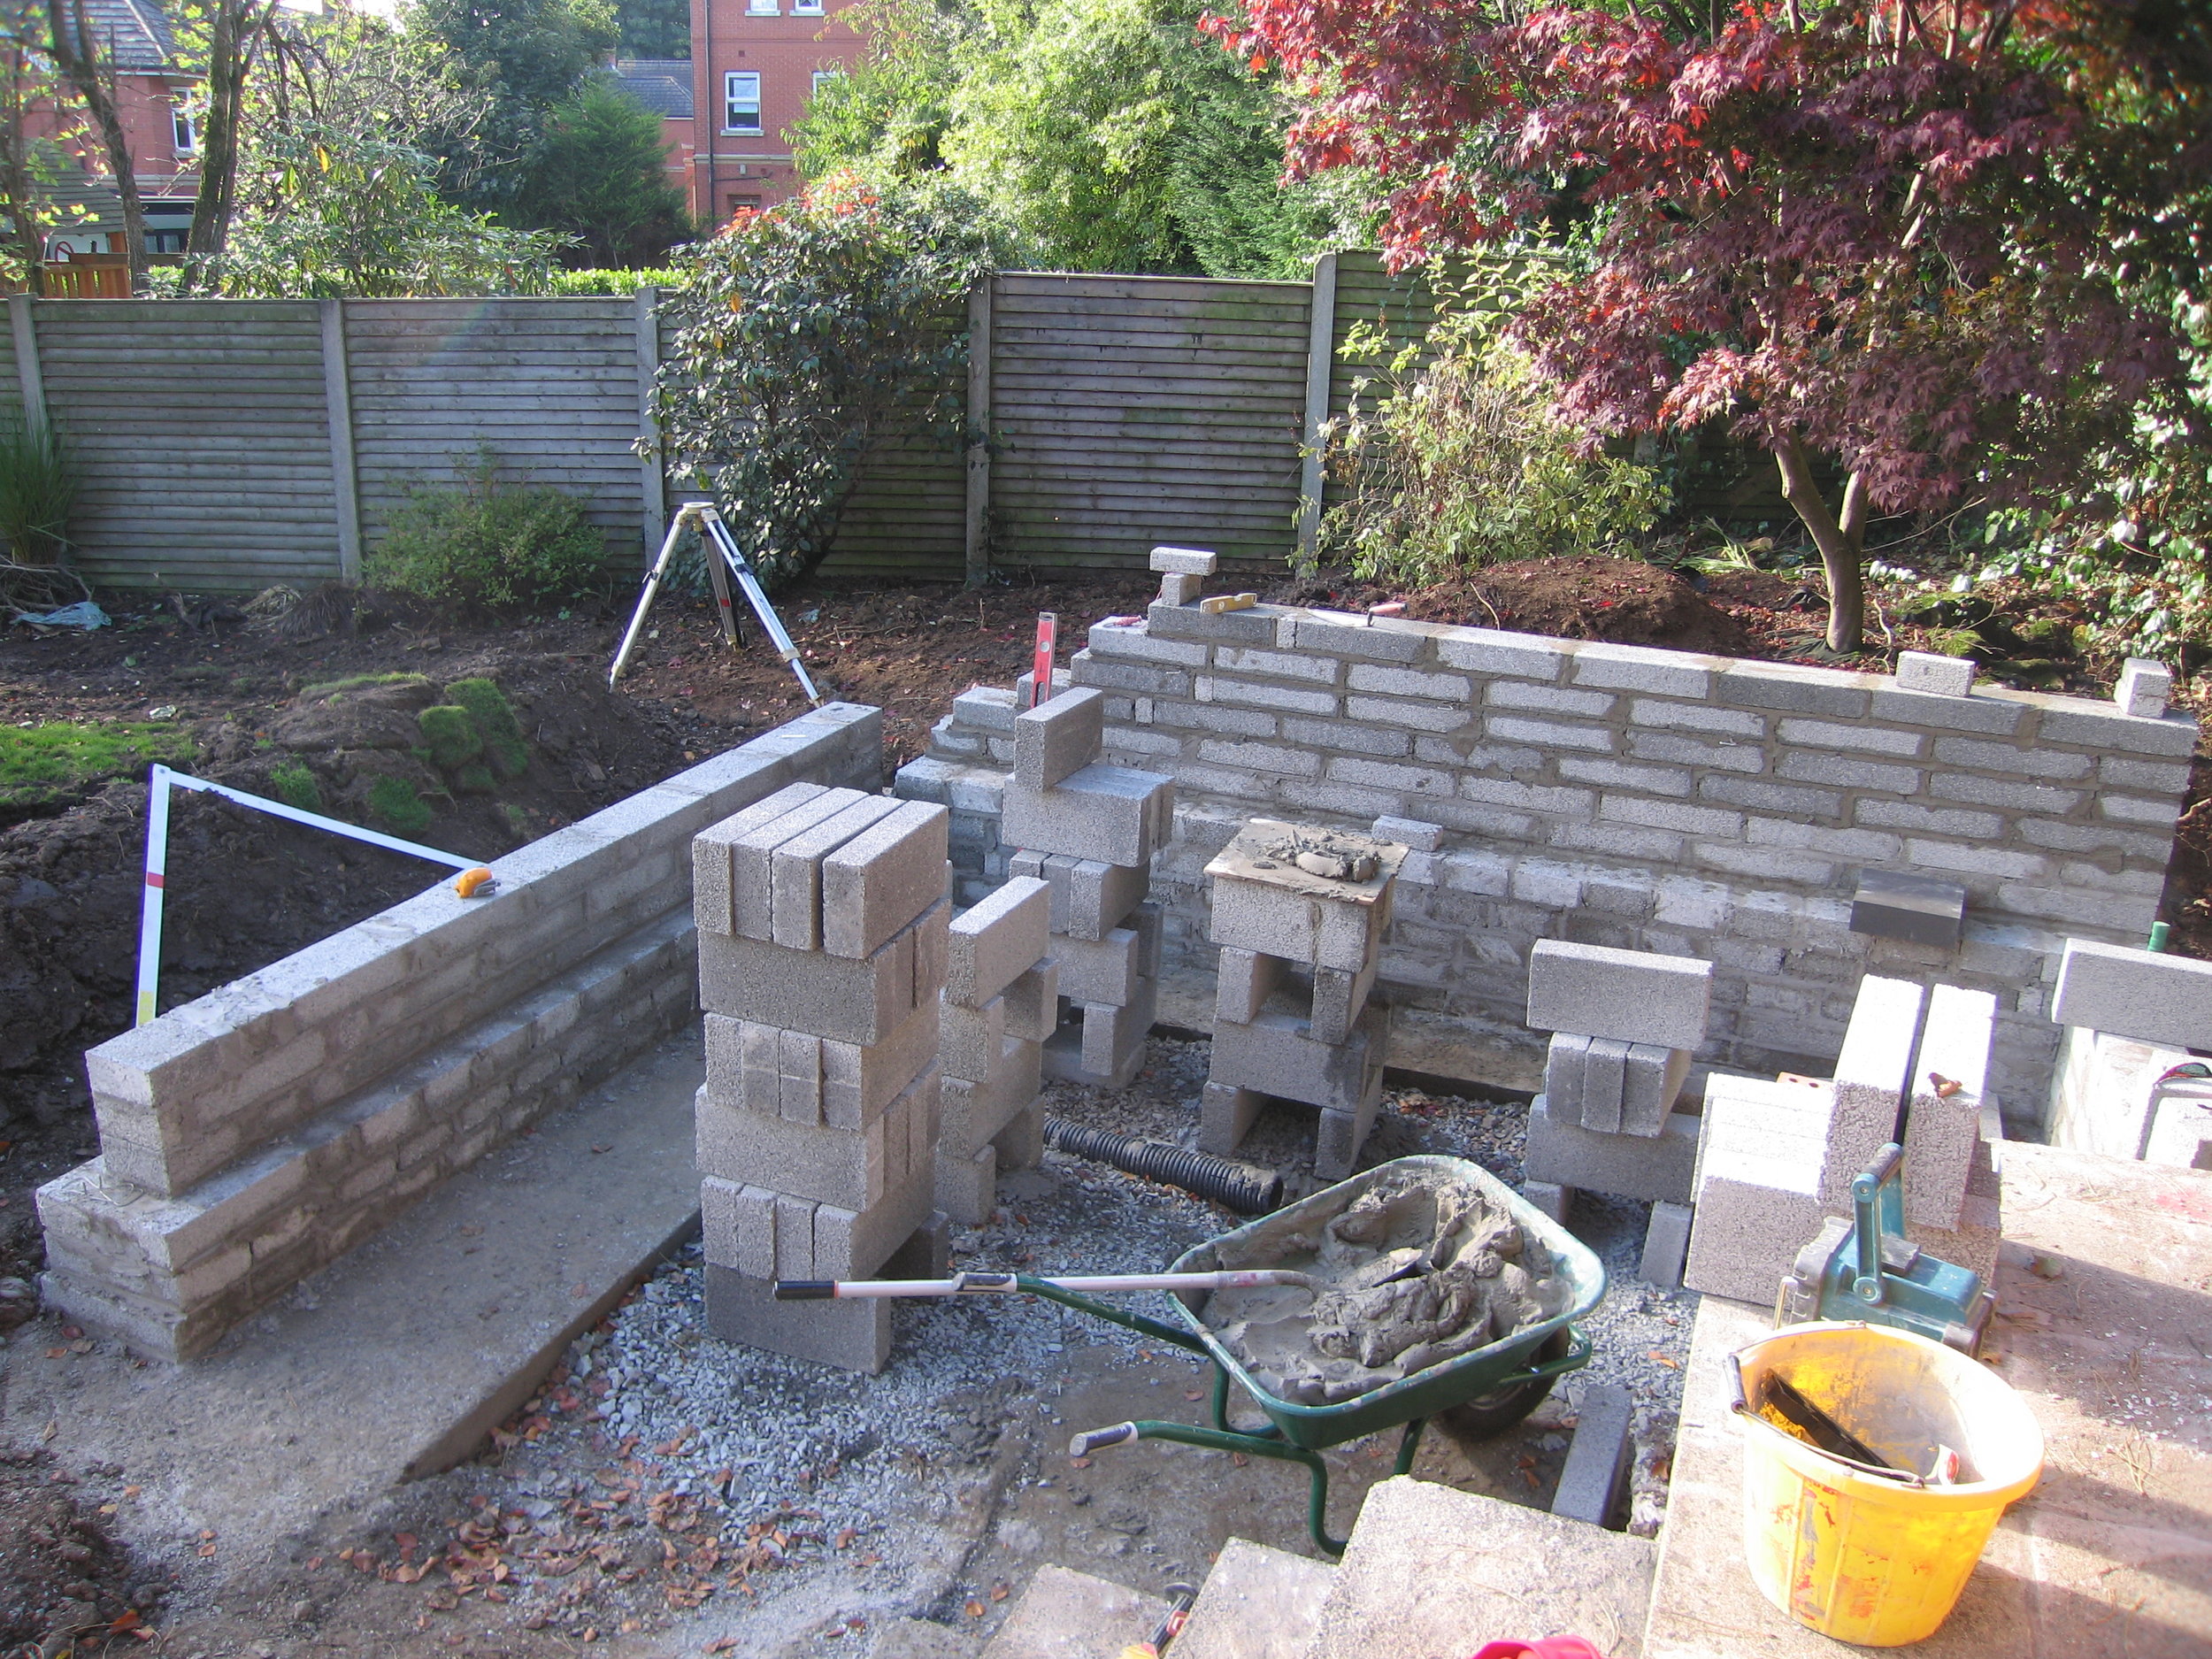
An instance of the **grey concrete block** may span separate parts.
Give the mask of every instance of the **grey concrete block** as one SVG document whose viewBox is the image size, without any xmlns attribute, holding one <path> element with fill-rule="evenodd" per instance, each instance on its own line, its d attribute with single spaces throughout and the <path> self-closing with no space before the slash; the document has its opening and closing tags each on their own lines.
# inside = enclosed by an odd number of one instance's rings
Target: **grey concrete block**
<svg viewBox="0 0 2212 1659">
<path fill-rule="evenodd" d="M 891 1349 L 891 1305 L 886 1298 L 783 1302 L 772 1299 L 771 1283 L 710 1263 L 705 1268 L 706 1321 L 709 1333 L 719 1340 L 869 1374 L 880 1372 Z"/>
<path fill-rule="evenodd" d="M 918 971 L 926 977 L 928 962 L 942 964 L 949 905 L 941 899 L 867 958 L 856 960 L 787 948 L 747 937 L 698 934 L 701 1000 L 707 1010 L 855 1043 L 879 1042 L 904 1024 L 921 1002 L 933 1001 L 943 969 L 921 999 L 917 997 Z"/>
<path fill-rule="evenodd" d="M 949 816 L 944 806 L 908 801 L 826 856 L 819 865 L 820 947 L 833 955 L 854 958 L 865 957 L 945 894 Z"/>
<path fill-rule="evenodd" d="M 1610 1527 L 1625 1498 L 1625 1483 L 1632 1448 L 1633 1401 L 1628 1390 L 1616 1384 L 1587 1382 L 1580 1388 L 1575 1402 L 1578 1420 L 1549 1510 L 1555 1516 L 1601 1527 Z"/>
<path fill-rule="evenodd" d="M 707 1261 L 761 1279 L 775 1275 L 775 1195 L 772 1191 L 708 1176 L 701 1181 L 702 1240 Z"/>
<path fill-rule="evenodd" d="M 1042 1106 L 1033 1103 L 1015 1115 L 991 1141 L 998 1171 L 1006 1171 L 1033 1169 L 1041 1163 L 1045 1147 L 1044 1111 Z"/>
<path fill-rule="evenodd" d="M 1318 1115 L 1316 1131 L 1314 1165 L 1317 1179 L 1333 1181 L 1348 1179 L 1354 1171 L 1360 1152 L 1378 1115 L 1383 1087 L 1382 1074 L 1378 1069 L 1359 1104 L 1350 1112 L 1325 1108 Z"/>
<path fill-rule="evenodd" d="M 1371 903 L 1325 898 L 1218 873 L 1212 878 L 1209 934 L 1213 942 L 1273 955 L 1294 963 L 1352 970 L 1359 970 L 1373 958 L 1388 926 L 1392 901 L 1390 887 Z"/>
<path fill-rule="evenodd" d="M 1016 760 L 1013 780 L 1020 789 L 1033 792 L 1048 790 L 1094 760 L 1103 737 L 1104 695 L 1096 689 L 1072 689 L 1018 716 L 1015 724 Z"/>
<path fill-rule="evenodd" d="M 1962 885 L 1900 872 L 1869 869 L 1862 872 L 1852 904 L 1849 925 L 1851 932 L 1942 947 L 1955 946 L 1962 933 L 1968 894 Z"/>
<path fill-rule="evenodd" d="M 2116 704 L 2125 713 L 2133 718 L 2156 719 L 2163 718 L 2172 694 L 2173 676 L 2170 670 L 2153 658 L 2128 657 L 2124 661 L 2113 694 Z"/>
<path fill-rule="evenodd" d="M 1620 1131 L 1632 1135 L 1654 1136 L 1662 1133 L 1667 1116 L 1672 1112 L 1686 1079 L 1693 1057 L 1688 1050 L 1647 1044 L 1631 1045 L 1624 1070 Z"/>
<path fill-rule="evenodd" d="M 825 858 L 856 836 L 902 809 L 895 797 L 861 796 L 844 808 L 784 841 L 769 854 L 772 941 L 792 949 L 811 950 L 822 949 L 822 865 Z M 907 803 L 917 811 L 931 810 L 926 803 Z M 921 906 L 897 924 L 903 926 Z M 868 954 L 849 950 L 839 954 L 850 956 Z"/>
<path fill-rule="evenodd" d="M 1147 631 L 1156 637 L 1267 646 L 1274 644 L 1282 611 L 1279 607 L 1263 605 L 1236 611 L 1208 613 L 1191 607 L 1172 606 L 1156 601 L 1147 611 Z"/>
<path fill-rule="evenodd" d="M 879 1277 L 895 1279 L 944 1279 L 951 1276 L 950 1220 L 941 1210 L 933 1210 L 927 1218 L 887 1258 L 877 1272 Z"/>
<path fill-rule="evenodd" d="M 1199 1148 L 1223 1157 L 1232 1155 L 1241 1142 L 1265 1102 L 1265 1096 L 1256 1090 L 1209 1081 L 1204 1087 L 1201 1098 Z"/>
<path fill-rule="evenodd" d="M 1064 917 L 1055 919 L 1054 931 L 1078 940 L 1095 941 L 1103 939 L 1110 930 L 1124 924 L 1133 909 L 1144 900 L 1149 887 L 1149 866 L 1114 864 L 1094 859 L 1075 859 L 1056 855 L 1047 862 L 1046 878 L 1054 883 L 1056 917 L 1064 892 Z"/>
<path fill-rule="evenodd" d="M 1406 846 L 1415 851 L 1433 852 L 1439 849 L 1445 832 L 1442 826 L 1418 820 L 1386 815 L 1374 819 L 1369 830 L 1375 839 Z"/>
<path fill-rule="evenodd" d="M 972 1008 L 987 1002 L 1048 954 L 1050 890 L 1045 881 L 1017 874 L 950 923 L 944 991 L 947 999 Z"/>
<path fill-rule="evenodd" d="M 869 1045 L 824 1039 L 822 1042 L 822 1121 L 833 1127 L 859 1128 L 872 1121 L 923 1071 L 935 1054 L 938 1036 L 938 1005 L 927 1001 L 886 1039 Z"/>
<path fill-rule="evenodd" d="M 952 1156 L 964 1157 L 996 1137 L 1009 1121 L 1035 1100 L 1041 1084 L 1041 1044 L 1008 1038 L 1002 1042 L 1000 1053 L 982 1080 L 947 1077 L 941 1087 L 939 1138 L 941 1146 Z"/>
<path fill-rule="evenodd" d="M 975 1010 L 948 1001 L 941 1004 L 939 1056 L 941 1066 L 948 1079 L 984 1080 L 998 1060 L 1006 1038 L 1007 1008 L 1004 994 Z"/>
<path fill-rule="evenodd" d="M 1013 780 L 1005 787 L 1001 838 L 1012 846 L 1125 865 L 1144 865 L 1172 833 L 1173 782 L 1160 774 L 1094 763 L 1069 774 L 1048 789 L 1028 789 Z"/>
<path fill-rule="evenodd" d="M 1554 1118 L 1561 1123 L 1579 1126 L 1582 1123 L 1582 1094 L 1588 1050 L 1594 1039 L 1577 1033 L 1561 1033 L 1553 1034 L 1548 1046 L 1544 1078 L 1544 1093 Z"/>
<path fill-rule="evenodd" d="M 1122 1004 L 1076 1003 L 1082 1018 L 1080 1052 L 1082 1067 L 1087 1071 L 1098 1075 L 1119 1075 L 1133 1058 L 1140 1057 L 1156 1017 L 1157 978 L 1142 977 L 1133 980 L 1128 1000 Z"/>
<path fill-rule="evenodd" d="M 1005 1034 L 1019 1040 L 1041 1043 L 1051 1036 L 1057 1025 L 1059 992 L 1057 959 L 1046 958 L 1012 980 L 1002 995 L 1006 1010 Z"/>
<path fill-rule="evenodd" d="M 856 789 L 826 789 L 729 841 L 733 932 L 742 937 L 765 941 L 773 940 L 773 854 L 778 846 L 868 798 Z"/>
<path fill-rule="evenodd" d="M 1314 967 L 1308 1017 L 1310 1034 L 1317 1041 L 1326 1043 L 1340 1042 L 1348 1039 L 1368 1002 L 1379 969 L 1380 952 L 1356 972 L 1326 967 Z"/>
<path fill-rule="evenodd" d="M 1156 546 L 1150 551 L 1148 568 L 1156 572 L 1202 577 L 1215 574 L 1219 557 L 1214 551 L 1167 546 Z"/>
<path fill-rule="evenodd" d="M 1704 1041 L 1712 987 L 1713 964 L 1693 959 L 1546 939 L 1538 941 L 1530 956 L 1527 1025 L 1534 1030 L 1563 1031 L 1694 1051 Z"/>
<path fill-rule="evenodd" d="M 1168 572 L 1164 574 L 1157 601 L 1167 605 L 1181 606 L 1194 603 L 1203 593 L 1204 577 L 1192 573 Z"/>
<path fill-rule="evenodd" d="M 1552 1118 L 1545 1096 L 1538 1095 L 1529 1109 L 1525 1167 L 1530 1179 L 1634 1199 L 1685 1202 L 1690 1200 L 1701 1120 L 1686 1113 L 1671 1113 L 1659 1135 L 1652 1137 L 1607 1133 Z"/>
<path fill-rule="evenodd" d="M 1686 1205 L 1662 1201 L 1652 1204 L 1638 1275 L 1645 1282 L 1667 1291 L 1680 1287 L 1693 1224 L 1693 1210 Z"/>
<path fill-rule="evenodd" d="M 826 792 L 822 785 L 795 782 L 698 833 L 692 841 L 695 923 L 703 930 L 726 935 L 734 931 L 732 848 L 738 840 Z"/>
<path fill-rule="evenodd" d="M 1895 1137 L 1921 1027 L 1924 995 L 1921 986 L 1868 974 L 1861 982 L 1836 1069 L 1833 1114 L 1819 1190 L 1823 1202 L 1840 1213 L 1849 1206 L 1851 1179 L 1870 1164 L 1878 1149 Z"/>
<path fill-rule="evenodd" d="M 917 1145 L 933 1145 L 939 1120 L 941 1078 L 933 1064 L 896 1097 L 880 1116 L 864 1128 L 849 1130 L 800 1124 L 726 1106 L 698 1092 L 695 1162 L 701 1174 L 856 1210 L 872 1207 L 905 1179 L 912 1167 Z"/>
<path fill-rule="evenodd" d="M 1827 1087 L 1716 1075 L 1708 1085 L 1694 1202 L 1696 1210 L 1683 1282 L 1693 1290 L 1770 1306 L 1799 1250 L 1818 1233 L 1824 1214 L 1820 1196 L 1833 1113 L 1834 1092 Z"/>
<path fill-rule="evenodd" d="M 1113 929 L 1102 941 L 1094 943 L 1062 936 L 1052 941 L 1053 957 L 1059 964 L 1059 995 L 1086 1003 L 1122 1004 L 1132 1000 L 1140 968 L 1140 936 L 1134 928 L 1125 927 Z"/>
<path fill-rule="evenodd" d="M 1223 947 L 1217 954 L 1216 1019 L 1240 1024 L 1250 1022 L 1280 982 L 1283 963 L 1280 957 L 1233 947 Z"/>
<path fill-rule="evenodd" d="M 2062 1025 L 2084 1027 L 2149 1043 L 2185 1048 L 2212 1047 L 2212 964 L 2175 955 L 2071 938 L 2066 942 L 2052 1008 L 2052 1018 Z"/>
<path fill-rule="evenodd" d="M 952 1221 L 962 1225 L 979 1225 L 987 1221 L 995 1209 L 995 1149 L 987 1144 L 972 1155 L 962 1156 L 940 1147 L 934 1167 L 935 1205 Z"/>
<path fill-rule="evenodd" d="M 1571 1207 L 1572 1189 L 1553 1182 L 1525 1179 L 1520 1188 L 1521 1196 L 1532 1206 L 1552 1219 L 1564 1225 Z"/>
<path fill-rule="evenodd" d="M 1010 736 L 1018 711 L 1010 688 L 978 685 L 953 698 L 950 715 L 956 726 Z"/>
<path fill-rule="evenodd" d="M 1904 1208 L 1907 1221 L 1945 1229 L 1958 1227 L 1974 1152 L 1981 1139 L 1981 1115 L 1994 1038 L 1997 1002 L 1993 995 L 1940 984 L 1931 990 L 1924 1033 L 1912 1070 L 1904 1133 Z"/>
<path fill-rule="evenodd" d="M 1356 1111 L 1382 1064 L 1387 1029 L 1386 1010 L 1375 1006 L 1366 1010 L 1348 1040 L 1330 1045 L 1313 1041 L 1294 1000 L 1279 992 L 1269 999 L 1256 1020 L 1245 1025 L 1217 1023 L 1214 1034 L 1210 1079 L 1340 1112 Z"/>
<path fill-rule="evenodd" d="M 1585 1050 L 1581 1092 L 1581 1126 L 1594 1133 L 1620 1133 L 1626 1069 L 1632 1045 L 1617 1039 L 1593 1037 Z"/>
<path fill-rule="evenodd" d="M 1134 1044 L 1118 1069 L 1105 1073 L 1088 1069 L 1085 1058 L 1084 1038 L 1087 1022 L 1079 1006 L 1040 1051 L 1043 1074 L 1047 1079 L 1111 1090 L 1125 1089 L 1133 1084 L 1142 1067 L 1148 1048 L 1142 1041 Z"/>
</svg>

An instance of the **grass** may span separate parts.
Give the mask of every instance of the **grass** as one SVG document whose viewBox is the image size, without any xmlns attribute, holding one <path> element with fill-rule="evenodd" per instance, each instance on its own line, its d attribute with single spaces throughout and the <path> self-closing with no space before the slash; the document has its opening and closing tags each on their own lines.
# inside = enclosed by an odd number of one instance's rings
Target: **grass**
<svg viewBox="0 0 2212 1659">
<path fill-rule="evenodd" d="M 179 726 L 163 723 L 48 723 L 29 726 L 0 726 L 0 806 L 35 806 L 63 799 L 101 780 L 141 773 L 153 761 L 183 767 L 195 755 L 190 737 Z"/>
<path fill-rule="evenodd" d="M 412 672 L 392 672 L 353 676 L 305 687 L 298 695 L 303 699 L 320 697 L 346 691 L 389 685 L 411 684 L 426 685 L 430 683 L 425 676 Z"/>
</svg>

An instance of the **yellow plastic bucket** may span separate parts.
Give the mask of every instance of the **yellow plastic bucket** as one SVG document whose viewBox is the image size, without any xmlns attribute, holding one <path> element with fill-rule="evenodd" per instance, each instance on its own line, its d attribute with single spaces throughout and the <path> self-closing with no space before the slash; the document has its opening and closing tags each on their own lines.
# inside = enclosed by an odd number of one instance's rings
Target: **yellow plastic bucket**
<svg viewBox="0 0 2212 1659">
<path fill-rule="evenodd" d="M 1799 1623 L 1839 1641 L 1878 1647 L 1899 1646 L 1926 1639 L 1947 1618 L 2004 1509 L 2036 1486 L 2045 1450 L 2040 1429 L 2019 1395 L 1992 1371 L 1942 1344 L 1902 1331 L 1854 1323 L 1816 1323 L 1789 1327 L 1746 1346 L 1735 1355 L 1745 1400 L 1757 1402 L 1763 1377 L 1776 1372 L 1893 1464 L 1927 1474 L 1941 1446 L 1962 1455 L 1957 1485 L 1916 1486 L 1866 1474 L 1756 1417 L 1739 1412 L 1745 1434 L 1745 1540 L 1749 1569 L 1763 1594 Z"/>
</svg>

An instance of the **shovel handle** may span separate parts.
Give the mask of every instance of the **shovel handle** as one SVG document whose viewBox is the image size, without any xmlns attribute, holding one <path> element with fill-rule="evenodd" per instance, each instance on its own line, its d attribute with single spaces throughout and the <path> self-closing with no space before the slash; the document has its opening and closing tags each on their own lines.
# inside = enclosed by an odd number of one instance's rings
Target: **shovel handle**
<svg viewBox="0 0 2212 1659">
<path fill-rule="evenodd" d="M 1069 1455 L 1073 1457 L 1085 1456 L 1096 1450 L 1132 1442 L 1141 1439 L 1140 1429 L 1133 1420 L 1118 1425 L 1079 1432 L 1071 1437 L 1069 1447 Z"/>
</svg>

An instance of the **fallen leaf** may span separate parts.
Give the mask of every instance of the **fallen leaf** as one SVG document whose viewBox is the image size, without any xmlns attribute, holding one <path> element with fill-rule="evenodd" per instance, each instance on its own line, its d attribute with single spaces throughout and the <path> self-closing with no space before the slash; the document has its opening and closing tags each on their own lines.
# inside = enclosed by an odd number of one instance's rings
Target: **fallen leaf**
<svg viewBox="0 0 2212 1659">
<path fill-rule="evenodd" d="M 133 1499 L 141 1495 L 143 1488 L 136 1484 L 124 1487 L 122 1495 L 127 1499 Z"/>
<path fill-rule="evenodd" d="M 1076 1456 L 1070 1460 L 1071 1467 L 1079 1469 L 1086 1469 L 1092 1466 L 1092 1460 L 1086 1456 Z"/>
<path fill-rule="evenodd" d="M 836 1535 L 833 1541 L 834 1548 L 841 1550 L 849 1547 L 856 1536 L 856 1529 L 847 1526 L 840 1531 Z"/>
<path fill-rule="evenodd" d="M 1184 1392 L 1184 1398 L 1189 1402 L 1195 1402 L 1201 1400 L 1203 1396 L 1202 1390 L 1190 1389 Z"/>
<path fill-rule="evenodd" d="M 985 1615 L 986 1609 L 985 1604 L 978 1600 L 971 1600 L 965 1603 L 964 1612 L 972 1618 L 980 1618 Z"/>
<path fill-rule="evenodd" d="M 85 1332 L 80 1327 L 73 1325 L 65 1325 L 61 1329 L 61 1333 L 64 1338 L 73 1340 L 83 1337 Z"/>
<path fill-rule="evenodd" d="M 733 1651 L 739 1646 L 738 1638 L 732 1636 L 725 1636 L 707 1644 L 703 1652 L 710 1655 L 718 1655 Z"/>
<path fill-rule="evenodd" d="M 881 1557 L 873 1552 L 869 1552 L 862 1555 L 856 1558 L 857 1563 L 863 1566 L 872 1566 L 879 1563 Z"/>
<path fill-rule="evenodd" d="M 993 1586 L 989 1592 L 989 1598 L 994 1602 L 1003 1602 L 1010 1594 L 1010 1586 L 1002 1582 Z"/>
</svg>

